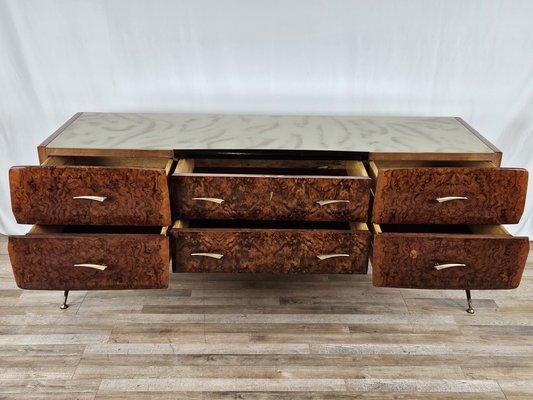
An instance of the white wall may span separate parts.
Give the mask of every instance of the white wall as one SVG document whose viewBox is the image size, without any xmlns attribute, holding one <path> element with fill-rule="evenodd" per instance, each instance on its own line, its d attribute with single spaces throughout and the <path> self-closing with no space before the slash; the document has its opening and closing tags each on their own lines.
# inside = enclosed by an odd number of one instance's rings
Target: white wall
<svg viewBox="0 0 533 400">
<path fill-rule="evenodd" d="M 77 111 L 130 111 L 319 114 L 432 115 L 461 116 L 504 151 L 504 165 L 525 167 L 533 171 L 533 46 L 533 1 L 398 0 L 394 1 L 232 0 L 167 1 L 157 0 L 60 0 L 0 0 L 0 233 L 24 232 L 25 228 L 15 224 L 10 208 L 7 175 L 9 165 L 37 163 L 36 145 Z M 511 231 L 533 235 L 533 191 L 521 224 Z"/>
</svg>

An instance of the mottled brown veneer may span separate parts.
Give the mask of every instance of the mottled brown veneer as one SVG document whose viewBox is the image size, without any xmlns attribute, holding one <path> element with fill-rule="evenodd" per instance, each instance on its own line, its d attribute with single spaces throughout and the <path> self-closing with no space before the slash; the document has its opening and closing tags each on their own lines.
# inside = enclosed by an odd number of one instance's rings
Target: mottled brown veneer
<svg viewBox="0 0 533 400">
<path fill-rule="evenodd" d="M 8 246 L 9 254 L 17 285 L 23 289 L 78 290 L 168 288 L 169 272 L 169 249 L 168 238 L 157 234 L 65 234 L 39 234 L 23 236 L 10 236 Z M 102 264 L 108 268 L 104 270 L 73 266 L 80 263 Z"/>
<path fill-rule="evenodd" d="M 26 167 L 14 167 L 9 170 L 12 209 L 18 223 L 25 224 L 105 225 L 163 226 L 171 224 L 169 192 L 166 173 L 164 169 L 82 166 L 28 166 Z M 81 199 L 73 199 L 74 196 L 99 196 L 108 197 L 102 202 Z"/>
<path fill-rule="evenodd" d="M 258 220 L 298 220 L 331 221 L 366 221 L 368 209 L 371 179 L 361 177 L 351 177 L 267 176 L 226 175 L 192 174 L 173 174 L 171 182 L 172 206 L 175 219 L 235 219 Z M 316 201 L 338 199 L 350 201 L 319 206 Z M 220 204 L 210 202 L 193 200 L 193 198 L 219 198 L 225 201 Z"/>
<path fill-rule="evenodd" d="M 274 273 L 366 273 L 367 269 L 370 238 L 370 231 L 301 230 L 243 229 L 192 229 L 172 229 L 171 234 L 174 272 L 239 272 Z M 336 257 L 320 261 L 317 256 L 323 254 L 336 254 L 334 253 L 349 254 L 349 257 Z M 203 256 L 192 256 L 193 253 L 212 253 L 224 255 L 220 260 Z"/>
<path fill-rule="evenodd" d="M 396 224 L 415 223 L 446 224 L 511 224 L 518 223 L 524 210 L 528 178 L 528 172 L 522 169 L 476 168 L 393 168 L 380 170 L 377 178 L 371 222 Z M 467 200 L 457 200 L 440 203 L 435 199 L 447 196 L 464 196 Z"/>
<path fill-rule="evenodd" d="M 417 233 L 382 232 L 374 237 L 373 257 L 372 261 L 374 286 L 431 289 L 511 289 L 519 286 L 529 249 L 528 238 L 497 235 Z M 439 270 L 435 269 L 436 264 L 459 263 L 467 265 L 463 267 L 455 267 Z"/>
</svg>

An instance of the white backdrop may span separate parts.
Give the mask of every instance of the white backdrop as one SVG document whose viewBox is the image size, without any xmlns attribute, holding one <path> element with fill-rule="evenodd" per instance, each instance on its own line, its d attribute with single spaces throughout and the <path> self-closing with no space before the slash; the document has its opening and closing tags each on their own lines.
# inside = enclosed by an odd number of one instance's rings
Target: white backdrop
<svg viewBox="0 0 533 400">
<path fill-rule="evenodd" d="M 10 165 L 37 163 L 36 146 L 76 111 L 191 112 L 309 114 L 427 115 L 461 116 L 504 151 L 503 165 L 533 168 L 533 1 L 485 0 L 472 1 L 410 0 L 383 1 L 287 0 L 193 0 L 189 1 L 137 0 L 0 0 L 0 233 L 24 232 L 26 227 L 16 225 L 10 209 L 7 172 Z M 531 191 L 522 224 L 509 228 L 515 233 L 533 235 L 533 195 Z"/>
</svg>

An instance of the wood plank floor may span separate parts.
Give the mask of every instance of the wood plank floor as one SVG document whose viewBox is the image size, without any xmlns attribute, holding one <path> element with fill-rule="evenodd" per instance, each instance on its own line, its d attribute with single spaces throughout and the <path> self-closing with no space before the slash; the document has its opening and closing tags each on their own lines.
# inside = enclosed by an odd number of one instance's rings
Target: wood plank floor
<svg viewBox="0 0 533 400">
<path fill-rule="evenodd" d="M 69 310 L 60 311 L 61 292 L 19 291 L 14 282 L 8 259 L 5 236 L 0 238 L 0 399 L 316 399 L 533 399 L 533 259 L 531 254 L 521 286 L 518 290 L 473 292 L 476 315 L 466 314 L 464 292 L 385 289 L 372 287 L 370 276 L 271 276 L 215 274 L 172 274 L 170 290 L 71 292 Z"/>
</svg>

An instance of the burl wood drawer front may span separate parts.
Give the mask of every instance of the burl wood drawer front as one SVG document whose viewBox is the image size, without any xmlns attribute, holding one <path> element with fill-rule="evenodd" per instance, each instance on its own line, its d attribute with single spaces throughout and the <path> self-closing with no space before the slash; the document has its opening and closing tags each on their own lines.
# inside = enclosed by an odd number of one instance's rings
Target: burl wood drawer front
<svg viewBox="0 0 533 400">
<path fill-rule="evenodd" d="M 519 285 L 529 250 L 528 237 L 511 237 L 500 227 L 500 233 L 478 234 L 409 233 L 393 232 L 379 233 L 375 236 L 372 261 L 374 286 L 429 289 L 512 289 Z"/>
<path fill-rule="evenodd" d="M 151 160 L 141 159 L 121 160 L 113 166 L 114 162 L 99 158 L 84 158 L 76 161 L 85 165 L 71 165 L 66 158 L 57 157 L 50 162 L 41 166 L 14 167 L 9 171 L 12 207 L 17 223 L 30 224 L 85 225 L 110 225 L 167 226 L 171 224 L 170 203 L 167 174 L 170 167 L 168 159 Z"/>
<path fill-rule="evenodd" d="M 296 167 L 277 161 L 263 162 L 262 167 L 255 165 L 238 166 L 230 160 L 221 160 L 220 165 L 202 168 L 201 164 L 207 162 L 200 160 L 180 160 L 171 182 L 173 217 L 180 219 L 233 219 L 256 220 L 302 220 L 325 221 L 366 221 L 368 209 L 371 181 L 368 177 L 361 162 L 357 161 L 339 162 L 345 164 L 339 165 L 323 164 L 324 168 L 320 168 L 320 163 L 310 167 L 311 162 L 302 161 L 303 167 L 296 162 L 292 162 Z M 222 161 L 227 161 L 226 167 Z"/>
<path fill-rule="evenodd" d="M 172 229 L 171 234 L 174 272 L 243 272 L 266 273 L 366 273 L 370 240 L 370 232 L 366 229 L 359 227 L 343 230 L 279 229 L 267 229 L 259 227 L 258 229 L 231 228 L 224 229 L 196 228 Z"/>
<path fill-rule="evenodd" d="M 372 217 L 372 222 L 397 224 L 404 223 L 461 224 L 511 224 L 518 223 L 524 209 L 527 188 L 528 174 L 526 170 L 509 168 L 453 167 L 388 168 L 385 162 L 381 168 L 371 161 L 371 168 L 377 176 Z"/>
<path fill-rule="evenodd" d="M 41 233 L 10 237 L 8 244 L 9 255 L 17 285 L 23 289 L 74 290 L 129 289 L 168 288 L 169 270 L 169 245 L 167 237 L 156 234 L 88 234 L 66 233 Z"/>
</svg>

